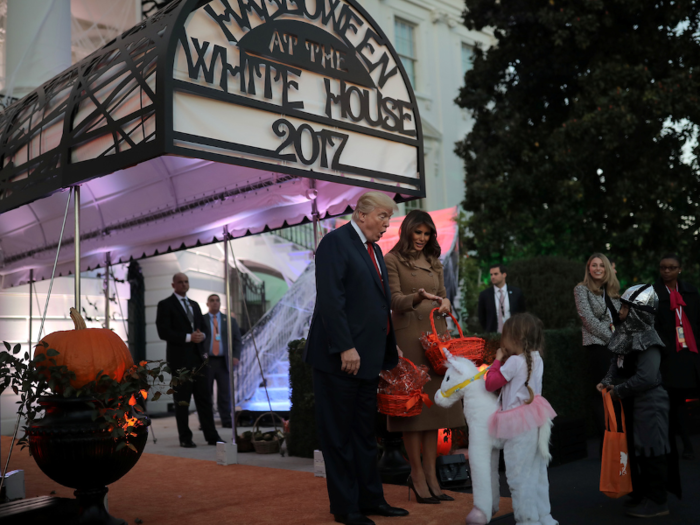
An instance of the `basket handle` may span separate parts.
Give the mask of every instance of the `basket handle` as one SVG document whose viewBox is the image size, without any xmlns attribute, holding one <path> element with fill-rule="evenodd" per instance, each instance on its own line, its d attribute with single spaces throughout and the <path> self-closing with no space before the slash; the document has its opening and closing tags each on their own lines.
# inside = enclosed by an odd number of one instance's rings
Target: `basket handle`
<svg viewBox="0 0 700 525">
<path fill-rule="evenodd" d="M 413 369 L 417 369 L 416 365 L 410 360 L 404 357 L 403 357 L 398 358 L 404 361 L 405 361 L 413 367 Z"/>
<path fill-rule="evenodd" d="M 256 420 L 253 427 L 254 431 L 253 433 L 255 434 L 255 431 L 259 430 L 259 423 L 260 419 L 267 415 L 272 415 L 273 417 L 277 417 L 283 426 L 284 422 L 283 418 L 276 413 L 274 412 L 266 412 L 262 414 L 256 419 Z"/>
<path fill-rule="evenodd" d="M 437 307 L 432 310 L 430 314 L 430 319 L 433 333 L 437 338 L 437 333 L 434 320 L 434 314 L 439 311 L 439 307 Z M 453 320 L 460 334 L 460 338 L 464 337 L 462 329 L 454 315 L 450 312 L 447 313 Z"/>
</svg>

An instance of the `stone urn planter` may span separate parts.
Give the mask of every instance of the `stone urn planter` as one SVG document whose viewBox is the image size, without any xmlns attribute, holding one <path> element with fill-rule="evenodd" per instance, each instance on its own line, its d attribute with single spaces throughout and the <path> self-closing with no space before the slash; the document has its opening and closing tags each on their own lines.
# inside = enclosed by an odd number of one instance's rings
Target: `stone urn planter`
<svg viewBox="0 0 700 525">
<path fill-rule="evenodd" d="M 89 398 L 68 398 L 57 396 L 44 396 L 39 399 L 39 403 L 45 410 L 45 416 L 32 422 L 27 429 L 27 434 L 30 451 L 41 470 L 50 478 L 60 484 L 74 489 L 79 508 L 78 525 L 96 524 L 126 525 L 125 521 L 111 516 L 103 503 L 108 490 L 106 486 L 120 479 L 137 463 L 145 447 L 148 436 L 149 419 L 143 418 L 135 429 L 135 436 L 130 436 L 128 442 L 135 447 L 136 451 L 125 445 L 118 450 L 119 441 L 113 438 L 108 430 L 99 428 L 99 421 L 92 421 L 92 409 L 88 404 Z"/>
</svg>

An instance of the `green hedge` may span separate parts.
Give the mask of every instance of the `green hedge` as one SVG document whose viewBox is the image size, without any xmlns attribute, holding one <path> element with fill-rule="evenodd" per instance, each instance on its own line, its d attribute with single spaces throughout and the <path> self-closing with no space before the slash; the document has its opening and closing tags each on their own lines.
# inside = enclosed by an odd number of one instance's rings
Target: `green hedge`
<svg viewBox="0 0 700 525">
<path fill-rule="evenodd" d="M 290 382 L 290 398 L 291 402 L 290 415 L 290 436 L 287 445 L 288 455 L 311 458 L 315 449 L 319 449 L 316 426 L 315 413 L 315 405 L 313 389 L 312 368 L 304 362 L 302 358 L 306 339 L 291 341 L 288 345 L 290 368 L 289 374 Z"/>
<path fill-rule="evenodd" d="M 574 287 L 583 280 L 585 269 L 585 263 L 570 260 L 562 257 L 548 256 L 543 256 L 511 262 L 507 266 L 507 283 L 520 288 L 523 292 L 526 302 L 527 310 L 540 318 L 548 330 L 580 326 L 580 319 L 576 310 L 573 292 Z"/>
</svg>

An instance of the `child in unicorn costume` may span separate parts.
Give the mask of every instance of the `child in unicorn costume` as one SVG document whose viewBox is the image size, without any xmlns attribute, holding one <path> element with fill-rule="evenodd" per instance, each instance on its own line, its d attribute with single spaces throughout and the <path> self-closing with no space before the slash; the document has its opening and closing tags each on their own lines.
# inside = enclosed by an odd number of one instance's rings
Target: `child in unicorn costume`
<svg viewBox="0 0 700 525">
<path fill-rule="evenodd" d="M 544 341 L 541 321 L 532 315 L 526 313 L 515 315 L 504 324 L 500 348 L 494 362 L 485 374 L 481 371 L 465 381 L 461 380 L 477 370 L 473 363 L 463 358 L 448 356 L 450 367 L 435 398 L 437 404 L 443 406 L 451 405 L 460 397 L 464 397 L 464 410 L 469 428 L 469 460 L 473 479 L 474 506 L 466 519 L 467 524 L 486 524 L 498 509 L 498 450 L 503 448 L 506 467 L 506 475 L 512 497 L 515 520 L 520 525 L 558 525 L 551 515 L 548 478 L 546 468 L 550 459 L 549 448 L 552 420 L 557 415 L 542 394 L 543 363 L 540 354 Z M 502 389 L 498 398 L 492 392 Z"/>
</svg>

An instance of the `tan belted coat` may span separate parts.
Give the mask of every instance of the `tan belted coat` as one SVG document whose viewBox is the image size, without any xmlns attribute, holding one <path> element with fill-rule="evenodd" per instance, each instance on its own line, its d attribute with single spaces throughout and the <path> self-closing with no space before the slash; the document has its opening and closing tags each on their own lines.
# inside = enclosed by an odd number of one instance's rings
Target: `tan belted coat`
<svg viewBox="0 0 700 525">
<path fill-rule="evenodd" d="M 442 382 L 443 376 L 435 375 L 425 354 L 419 338 L 424 331 L 432 331 L 430 320 L 430 311 L 439 305 L 432 301 L 423 301 L 413 308 L 413 299 L 420 288 L 444 298 L 446 294 L 443 277 L 443 269 L 439 260 L 431 266 L 422 253 L 413 263 L 415 267 L 410 267 L 399 259 L 395 253 L 388 253 L 385 257 L 388 281 L 391 292 L 392 319 L 397 343 L 405 357 L 417 365 L 427 365 L 430 371 L 431 379 L 423 389 L 432 401 Z M 431 430 L 443 428 L 453 428 L 465 425 L 461 402 L 447 409 L 433 405 L 430 409 L 424 406 L 420 415 L 413 417 L 388 417 L 388 430 L 394 432 Z M 438 315 L 435 322 L 438 333 L 443 333 L 447 328 L 444 318 Z"/>
</svg>

